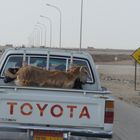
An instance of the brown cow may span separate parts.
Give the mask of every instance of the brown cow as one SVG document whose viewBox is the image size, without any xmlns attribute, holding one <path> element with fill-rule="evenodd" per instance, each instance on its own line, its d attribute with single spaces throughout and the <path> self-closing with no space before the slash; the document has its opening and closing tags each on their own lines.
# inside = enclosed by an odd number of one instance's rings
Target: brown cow
<svg viewBox="0 0 140 140">
<path fill-rule="evenodd" d="M 9 72 L 9 71 L 4 74 L 12 78 L 16 78 L 15 80 L 15 84 L 21 86 L 29 86 L 46 87 L 63 88 L 71 88 L 75 87 L 76 88 L 74 84 L 75 84 L 76 81 L 78 81 L 83 84 L 85 84 L 87 77 L 88 73 L 86 69 L 87 68 L 81 67 L 73 67 L 66 72 L 62 71 L 51 71 L 36 67 L 27 65 L 25 65 L 20 68 L 16 74 L 13 74 Z"/>
</svg>

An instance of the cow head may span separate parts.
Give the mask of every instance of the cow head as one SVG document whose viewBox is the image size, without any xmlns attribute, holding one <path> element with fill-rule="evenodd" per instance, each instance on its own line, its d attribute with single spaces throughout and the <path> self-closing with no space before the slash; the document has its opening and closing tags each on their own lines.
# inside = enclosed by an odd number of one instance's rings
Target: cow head
<svg viewBox="0 0 140 140">
<path fill-rule="evenodd" d="M 81 66 L 79 70 L 79 78 L 81 83 L 84 84 L 86 83 L 88 75 L 89 76 L 90 75 L 88 70 L 87 67 Z"/>
<path fill-rule="evenodd" d="M 72 67 L 67 71 L 74 74 L 72 75 L 75 75 L 77 77 L 78 81 L 82 83 L 83 84 L 85 84 L 87 80 L 88 75 L 89 77 L 89 72 L 87 68 L 88 67 L 80 66 L 76 66 Z"/>
</svg>

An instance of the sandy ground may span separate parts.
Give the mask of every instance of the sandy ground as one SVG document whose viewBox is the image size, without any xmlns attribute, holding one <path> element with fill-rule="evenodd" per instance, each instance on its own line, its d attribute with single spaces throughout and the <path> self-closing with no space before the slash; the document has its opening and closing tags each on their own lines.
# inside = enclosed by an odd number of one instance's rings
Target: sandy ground
<svg viewBox="0 0 140 140">
<path fill-rule="evenodd" d="M 135 68 L 134 65 L 127 65 L 123 64 L 125 65 L 97 65 L 97 67 L 100 77 L 102 86 L 107 88 L 108 90 L 112 91 L 112 94 L 116 97 L 127 102 L 140 108 L 140 68 L 137 69 L 139 73 L 137 75 L 137 91 L 135 91 L 134 84 L 135 83 L 134 76 L 134 72 Z"/>
</svg>

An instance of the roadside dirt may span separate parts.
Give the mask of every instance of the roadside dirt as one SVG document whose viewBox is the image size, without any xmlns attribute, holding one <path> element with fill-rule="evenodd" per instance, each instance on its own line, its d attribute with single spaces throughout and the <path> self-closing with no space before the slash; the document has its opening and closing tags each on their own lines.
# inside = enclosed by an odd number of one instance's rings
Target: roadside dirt
<svg viewBox="0 0 140 140">
<path fill-rule="evenodd" d="M 135 91 L 134 89 L 134 85 L 132 84 L 125 83 L 121 83 L 111 80 L 103 80 L 102 78 L 101 83 L 103 87 L 105 87 L 112 92 L 114 96 L 121 100 L 123 100 L 127 102 L 140 108 L 140 91 Z"/>
<path fill-rule="evenodd" d="M 133 64 L 133 62 L 125 61 L 123 61 L 118 64 L 120 67 L 123 66 L 123 69 L 119 69 L 119 68 L 115 66 L 118 65 L 110 62 L 109 66 L 107 63 L 97 63 L 98 66 L 98 64 L 100 65 L 104 64 L 102 67 L 101 69 L 100 66 L 97 68 L 100 76 L 102 86 L 105 87 L 112 92 L 114 96 L 121 100 L 123 100 L 127 102 L 140 108 L 140 73 L 138 70 L 137 79 L 137 91 L 135 91 L 135 87 L 134 72 L 134 66 L 130 64 Z M 104 69 L 104 65 L 107 65 L 108 66 L 106 69 L 105 67 Z M 127 69 L 127 67 L 129 67 L 132 69 Z M 125 67 L 126 65 L 126 69 Z"/>
</svg>

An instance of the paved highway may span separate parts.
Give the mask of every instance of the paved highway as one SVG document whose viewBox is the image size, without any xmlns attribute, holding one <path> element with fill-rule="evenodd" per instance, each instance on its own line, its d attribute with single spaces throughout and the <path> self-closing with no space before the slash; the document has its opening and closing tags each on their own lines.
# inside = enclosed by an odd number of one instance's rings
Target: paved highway
<svg viewBox="0 0 140 140">
<path fill-rule="evenodd" d="M 116 100 L 115 109 L 115 118 L 114 131 L 114 135 L 112 139 L 110 140 L 140 140 L 140 108 L 135 107 L 124 102 L 119 100 Z M 98 139 L 89 138 L 85 139 L 86 140 L 102 140 L 102 139 Z M 108 140 L 106 139 L 104 139 L 104 140 Z"/>
<path fill-rule="evenodd" d="M 115 112 L 116 110 L 115 116 L 114 134 L 115 133 L 113 140 L 139 140 L 140 138 L 140 108 L 138 108 L 123 102 L 123 101 L 116 100 L 116 105 Z"/>
</svg>

